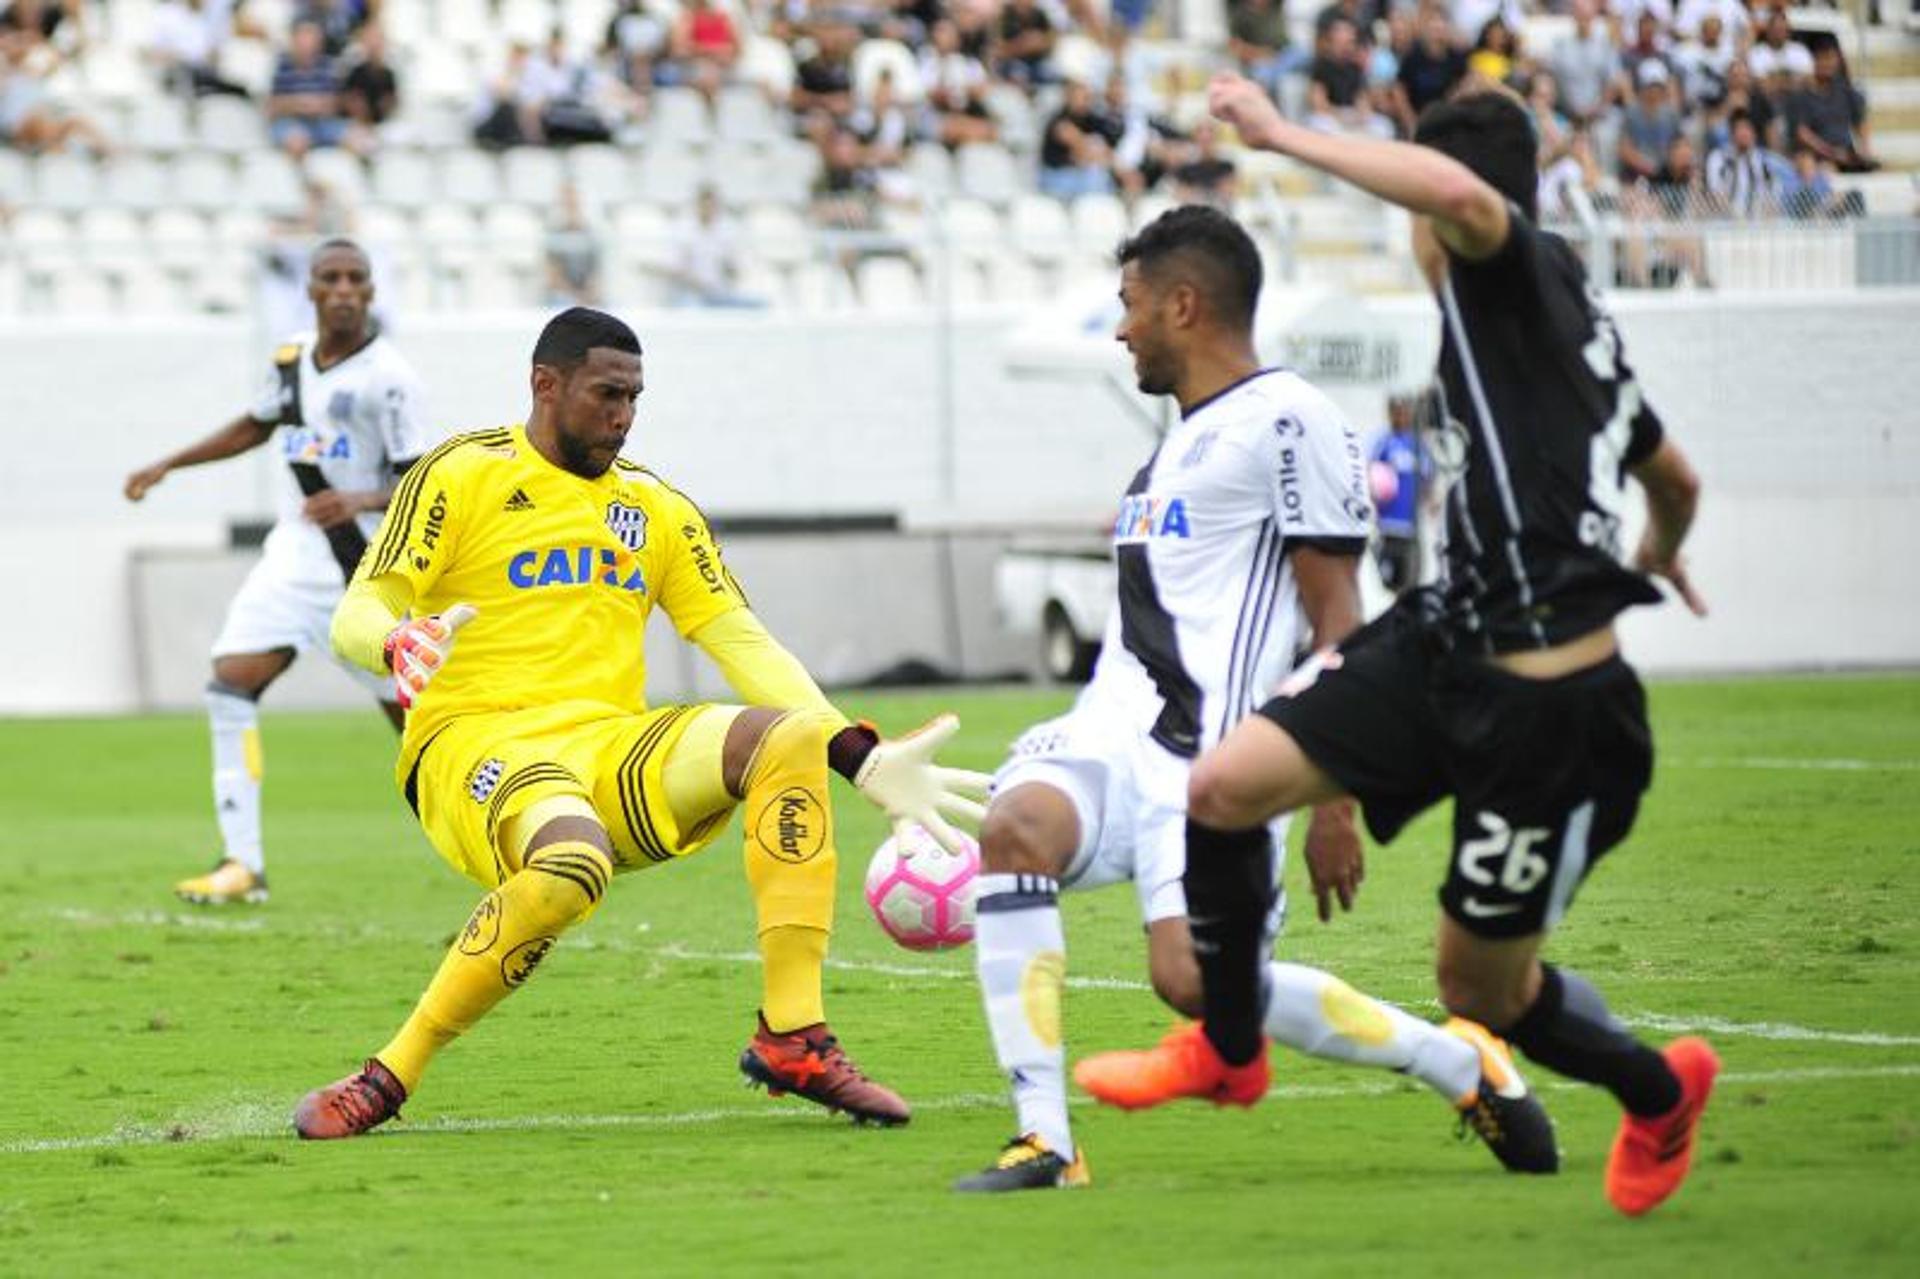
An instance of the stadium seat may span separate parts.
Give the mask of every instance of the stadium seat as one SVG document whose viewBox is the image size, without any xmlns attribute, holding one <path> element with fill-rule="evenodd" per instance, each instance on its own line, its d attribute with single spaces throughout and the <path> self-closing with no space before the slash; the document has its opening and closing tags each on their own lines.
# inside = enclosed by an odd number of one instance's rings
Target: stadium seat
<svg viewBox="0 0 1920 1279">
<path fill-rule="evenodd" d="M 468 107 L 482 89 L 483 79 L 476 69 L 466 49 L 459 44 L 436 37 L 416 47 L 405 70 L 404 89 L 407 97 L 429 102 Z"/>
<path fill-rule="evenodd" d="M 722 90 L 717 102 L 715 123 L 721 141 L 734 143 L 767 143 L 784 135 L 782 124 L 765 92 L 757 85 L 730 85 Z"/>
<path fill-rule="evenodd" d="M 480 252 L 481 247 L 474 215 L 464 207 L 449 203 L 436 203 L 428 206 L 418 215 L 417 226 L 418 240 L 430 254 L 436 269 L 463 262 Z"/>
<path fill-rule="evenodd" d="M 77 212 L 89 206 L 98 198 L 99 180 L 96 165 L 86 156 L 73 153 L 43 155 L 37 160 L 34 190 L 36 204 L 63 212 Z"/>
<path fill-rule="evenodd" d="M 151 38 L 155 0 L 115 0 L 97 7 L 105 21 L 103 26 L 94 27 L 90 20 L 90 34 L 104 33 L 106 42 L 132 49 L 146 48 Z"/>
<path fill-rule="evenodd" d="M 531 292 L 508 266 L 492 254 L 477 254 L 460 266 L 457 272 L 462 302 L 465 308 L 473 310 L 505 310 L 529 305 L 532 299 Z"/>
<path fill-rule="evenodd" d="M 1132 230 L 1137 231 L 1174 207 L 1177 203 L 1169 196 L 1164 194 L 1150 193 L 1136 200 L 1132 209 Z"/>
<path fill-rule="evenodd" d="M 97 267 L 117 269 L 130 262 L 140 262 L 148 256 L 145 231 L 137 217 L 125 208 L 95 207 L 79 214 L 75 224 L 79 244 L 84 247 L 86 260 Z"/>
<path fill-rule="evenodd" d="M 944 276 L 937 265 L 928 265 L 929 296 L 938 305 L 943 303 L 956 306 L 977 305 L 993 301 L 984 273 L 978 265 L 970 262 L 954 261 Z M 944 287 L 948 293 L 943 300 L 939 292 Z"/>
<path fill-rule="evenodd" d="M 175 97 L 156 92 L 140 101 L 130 114 L 123 140 L 129 149 L 138 152 L 172 154 L 186 149 L 193 144 L 193 130 L 187 104 Z"/>
<path fill-rule="evenodd" d="M 877 85 L 883 74 L 891 73 L 896 103 L 907 105 L 920 103 L 925 97 L 916 56 L 908 46 L 896 40 L 872 38 L 862 41 L 854 50 L 851 67 L 854 90 L 860 102 L 871 102 Z"/>
<path fill-rule="evenodd" d="M 75 245 L 73 220 L 64 214 L 50 209 L 30 206 L 15 212 L 9 227 L 9 238 L 13 247 L 24 252 L 31 261 L 41 264 L 61 261 L 72 255 Z"/>
<path fill-rule="evenodd" d="M 703 165 L 704 182 L 714 187 L 727 208 L 738 208 L 761 201 L 778 199 L 778 172 L 766 162 L 759 148 L 737 144 L 731 145 L 721 144 L 707 152 Z"/>
<path fill-rule="evenodd" d="M 519 147 L 508 151 L 502 156 L 500 169 L 503 198 L 512 201 L 550 209 L 558 199 L 561 187 L 566 179 L 564 160 L 558 152 L 547 148 Z"/>
<path fill-rule="evenodd" d="M 413 151 L 390 151 L 377 152 L 373 160 L 372 196 L 381 202 L 405 209 L 418 209 L 435 198 L 436 184 L 432 164 L 428 157 Z"/>
<path fill-rule="evenodd" d="M 781 138 L 768 147 L 761 165 L 762 192 L 766 198 L 800 207 L 808 202 L 813 184 L 821 169 L 820 155 L 815 147 L 799 139 Z"/>
<path fill-rule="evenodd" d="M 614 146 L 605 144 L 590 144 L 570 148 L 566 155 L 569 175 L 589 209 L 597 209 L 625 202 L 633 198 L 633 174 L 629 154 Z"/>
<path fill-rule="evenodd" d="M 119 310 L 124 315 L 152 317 L 180 315 L 191 310 L 190 299 L 185 296 L 179 283 L 171 279 L 156 265 L 150 262 L 131 262 L 113 272 L 118 284 Z"/>
<path fill-rule="evenodd" d="M 843 310 L 852 300 L 852 286 L 846 272 L 838 267 L 823 262 L 811 261 L 797 267 L 789 276 L 788 298 L 795 308 L 808 312 Z"/>
<path fill-rule="evenodd" d="M 223 96 L 203 98 L 196 105 L 196 138 L 198 146 L 230 154 L 238 154 L 266 148 L 269 144 L 266 128 L 257 106 L 243 99 Z"/>
<path fill-rule="evenodd" d="M 694 152 L 683 146 L 661 143 L 649 146 L 640 158 L 636 174 L 635 193 L 639 198 L 669 208 L 679 208 L 691 203 L 699 186 L 705 178 L 704 166 Z"/>
<path fill-rule="evenodd" d="M 63 316 L 104 316 L 113 314 L 117 308 L 117 298 L 109 276 L 96 268 L 78 263 L 70 263 L 47 276 L 48 295 L 53 313 Z"/>
<path fill-rule="evenodd" d="M 1099 89 L 1106 81 L 1112 68 L 1112 59 L 1108 51 L 1092 38 L 1076 32 L 1064 32 L 1057 40 L 1051 60 L 1052 69 L 1060 80 L 1078 81 Z"/>
<path fill-rule="evenodd" d="M 541 217 L 523 205 L 500 203 L 487 208 L 481 215 L 481 232 L 489 254 L 517 270 L 529 271 L 542 261 L 546 227 Z"/>
<path fill-rule="evenodd" d="M 265 217 L 257 210 L 228 207 L 216 212 L 213 218 L 213 244 L 216 249 L 251 254 L 264 243 L 268 235 L 268 225 Z"/>
<path fill-rule="evenodd" d="M 759 35 L 747 35 L 744 41 L 741 57 L 736 68 L 736 75 L 742 80 L 756 84 L 780 100 L 785 100 L 793 88 L 796 72 L 792 51 L 781 40 Z"/>
<path fill-rule="evenodd" d="M 165 270 L 182 273 L 197 271 L 202 267 L 212 245 L 208 222 L 199 214 L 184 208 L 173 207 L 158 210 L 148 219 L 147 242 L 156 265 Z"/>
<path fill-rule="evenodd" d="M 959 190 L 969 197 L 996 205 L 1005 205 L 1026 187 L 1011 155 L 1003 146 L 991 143 L 968 144 L 959 149 L 957 171 Z"/>
<path fill-rule="evenodd" d="M 1070 208 L 1072 235 L 1076 252 L 1110 253 L 1128 234 L 1128 221 L 1125 207 L 1116 196 L 1105 194 L 1088 194 L 1075 199 Z"/>
<path fill-rule="evenodd" d="M 32 201 L 33 167 L 28 157 L 16 150 L 9 148 L 0 148 L 0 203 L 9 206 L 26 205 Z"/>
<path fill-rule="evenodd" d="M 664 88 L 655 92 L 646 126 L 646 136 L 650 145 L 676 143 L 686 145 L 704 145 L 712 136 L 713 122 L 705 100 L 699 92 L 691 88 Z"/>
<path fill-rule="evenodd" d="M 924 200 L 935 201 L 945 199 L 955 192 L 954 164 L 951 155 L 945 147 L 935 143 L 920 143 L 910 148 L 904 159 L 904 167 Z"/>
<path fill-rule="evenodd" d="M 304 175 L 307 180 L 324 186 L 336 197 L 351 207 L 356 207 L 366 199 L 369 185 L 364 162 L 352 153 L 342 149 L 330 148 L 310 152 L 304 159 Z"/>
<path fill-rule="evenodd" d="M 293 214 L 303 209 L 307 204 L 305 186 L 298 167 L 284 152 L 263 149 L 240 156 L 238 184 L 231 196 L 244 205 L 271 214 Z"/>
<path fill-rule="evenodd" d="M 103 41 L 86 47 L 79 60 L 82 82 L 89 97 L 120 103 L 135 102 L 143 109 L 153 99 L 159 96 L 157 83 L 142 66 L 135 50 L 131 47 Z"/>
<path fill-rule="evenodd" d="M 613 225 L 616 244 L 621 250 L 637 253 L 651 261 L 664 261 L 670 253 L 673 236 L 672 223 L 663 210 L 651 204 L 636 202 L 620 206 L 615 212 Z"/>
<path fill-rule="evenodd" d="M 782 269 L 791 268 L 811 258 L 814 244 L 812 231 L 802 216 L 791 207 L 777 204 L 762 204 L 748 209 L 742 221 L 743 237 L 746 247 L 760 260 Z"/>
<path fill-rule="evenodd" d="M 484 45 L 494 21 L 493 15 L 489 10 L 488 0 L 434 0 L 435 17 L 434 30 L 438 43 L 463 44 L 471 48 Z"/>
<path fill-rule="evenodd" d="M 168 178 L 164 165 L 149 156 L 129 153 L 108 162 L 104 169 L 100 201 L 106 205 L 143 212 L 156 210 L 167 203 L 170 195 Z"/>
<path fill-rule="evenodd" d="M 498 0 L 498 15 L 495 20 L 501 33 L 509 40 L 523 42 L 536 47 L 544 46 L 551 30 L 556 25 L 557 16 L 548 0 Z"/>
<path fill-rule="evenodd" d="M 1072 232 L 1066 209 L 1058 200 L 1045 195 L 1025 194 L 1015 198 L 1010 207 L 1008 222 L 1013 247 L 1040 263 L 1056 263 L 1066 256 L 1072 246 Z"/>
<path fill-rule="evenodd" d="M 1041 274 L 1026 260 L 1011 254 L 1001 254 L 988 259 L 984 264 L 988 291 L 994 301 L 1001 303 L 1026 303 L 1040 300 L 1045 294 Z"/>
<path fill-rule="evenodd" d="M 559 0 L 560 22 L 572 46 L 582 48 L 597 47 L 604 38 L 615 11 L 613 0 Z"/>
<path fill-rule="evenodd" d="M 944 218 L 943 239 L 960 260 L 980 262 L 995 258 L 1004 258 L 1006 231 L 1000 216 L 988 205 L 978 200 L 961 198 L 948 202 L 936 216 Z"/>
<path fill-rule="evenodd" d="M 411 57 L 429 41 L 431 15 L 426 4 L 414 0 L 414 3 L 383 4 L 380 9 L 379 18 L 381 26 L 390 46 L 396 53 L 396 60 L 406 65 Z M 414 86 L 410 83 L 406 86 L 411 90 Z"/>
<path fill-rule="evenodd" d="M 277 49 L 267 41 L 248 38 L 229 39 L 222 45 L 219 56 L 220 71 L 224 77 L 248 89 L 256 103 L 264 101 L 269 91 L 279 55 Z"/>
<path fill-rule="evenodd" d="M 1006 82 L 992 82 L 985 90 L 984 100 L 989 113 L 1000 126 L 1002 143 L 1010 149 L 1023 154 L 1037 149 L 1045 120 L 1022 89 Z"/>
<path fill-rule="evenodd" d="M 367 244 L 396 249 L 411 243 L 413 236 L 412 220 L 407 213 L 395 207 L 381 204 L 367 204 L 358 209 L 355 215 L 354 234 Z"/>
<path fill-rule="evenodd" d="M 502 198 L 499 168 L 494 156 L 474 148 L 459 148 L 439 156 L 437 192 L 438 199 L 454 201 L 473 207 L 485 206 Z"/>
<path fill-rule="evenodd" d="M 173 203 L 202 212 L 212 212 L 232 206 L 233 202 L 235 175 L 233 163 L 224 155 L 205 151 L 192 151 L 179 156 L 172 162 L 170 176 Z"/>
<path fill-rule="evenodd" d="M 862 259 L 855 269 L 855 283 L 857 295 L 862 306 L 869 309 L 900 309 L 924 305 L 926 298 L 925 291 L 918 273 L 910 262 L 898 257 L 881 256 Z"/>
</svg>

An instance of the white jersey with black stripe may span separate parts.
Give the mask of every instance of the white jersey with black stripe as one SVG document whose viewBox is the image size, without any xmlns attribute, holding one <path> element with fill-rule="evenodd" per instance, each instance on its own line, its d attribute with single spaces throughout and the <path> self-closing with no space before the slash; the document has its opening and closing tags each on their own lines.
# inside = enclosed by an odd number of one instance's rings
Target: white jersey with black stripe
<svg viewBox="0 0 1920 1279">
<path fill-rule="evenodd" d="M 1099 663 L 1080 701 L 1119 710 L 1173 754 L 1192 758 L 1270 695 L 1308 638 L 1289 553 L 1301 544 L 1356 554 L 1363 550 L 1372 522 L 1361 441 L 1337 405 L 1293 372 L 1275 369 L 1255 373 L 1186 411 L 1130 485 L 1112 530 L 1118 566 L 1118 606 L 1111 614 Z"/>
</svg>

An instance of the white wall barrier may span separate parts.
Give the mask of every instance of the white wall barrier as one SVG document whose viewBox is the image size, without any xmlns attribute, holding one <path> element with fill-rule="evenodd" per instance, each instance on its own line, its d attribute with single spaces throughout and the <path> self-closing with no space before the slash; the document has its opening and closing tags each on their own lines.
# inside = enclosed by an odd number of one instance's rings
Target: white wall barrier
<svg viewBox="0 0 1920 1279">
<path fill-rule="evenodd" d="M 1693 563 L 1715 616 L 1696 624 L 1674 608 L 1641 611 L 1627 627 L 1632 653 L 1651 668 L 1715 670 L 1920 662 L 1920 362 L 1920 290 L 1781 296 L 1695 294 L 1623 299 L 1616 306 L 1641 383 L 1696 459 L 1709 485 Z M 669 313 L 632 316 L 647 348 L 647 387 L 630 450 L 719 515 L 897 513 L 911 530 L 1097 526 L 1150 446 L 1131 392 L 1085 375 L 1055 378 L 1010 372 L 1009 338 L 1024 317 L 999 309 L 963 311 L 947 323 L 928 313 L 839 317 Z M 191 699 L 237 561 L 169 558 L 160 551 L 220 552 L 231 520 L 267 514 L 277 462 L 261 456 L 175 475 L 136 507 L 119 497 L 126 472 L 229 419 L 249 401 L 257 350 L 244 321 L 0 324 L 0 569 L 21 607 L 0 637 L 0 713 L 112 712 Z M 944 561 L 936 539 L 895 547 L 879 534 L 737 538 L 728 546 L 756 603 L 829 679 L 861 675 L 909 652 L 974 672 L 1002 669 L 1025 654 L 993 634 L 985 586 L 994 537 L 962 536 Z M 515 420 L 525 414 L 527 357 L 539 315 L 422 318 L 397 335 L 429 385 L 438 421 L 451 431 Z M 1345 307 L 1346 323 L 1431 335 L 1431 305 L 1421 298 Z M 656 655 L 655 669 L 679 688 L 706 690 L 685 658 Z M 312 674 L 275 700 L 333 699 L 336 682 Z M 1341 399 L 1362 414 L 1378 392 L 1349 385 Z"/>
</svg>

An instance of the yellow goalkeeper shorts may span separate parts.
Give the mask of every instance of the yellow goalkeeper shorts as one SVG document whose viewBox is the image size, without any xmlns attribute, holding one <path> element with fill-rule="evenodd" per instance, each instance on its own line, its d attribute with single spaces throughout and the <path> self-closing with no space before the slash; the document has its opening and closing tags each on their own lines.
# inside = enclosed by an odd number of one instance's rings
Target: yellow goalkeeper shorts
<svg viewBox="0 0 1920 1279">
<path fill-rule="evenodd" d="M 502 833 L 515 816 L 541 800 L 568 795 L 588 801 L 609 832 L 617 872 L 642 868 L 696 852 L 719 834 L 732 810 L 724 809 L 702 819 L 692 830 L 681 831 L 668 803 L 662 779 L 663 765 L 690 722 L 705 706 L 667 707 L 634 714 L 594 702 L 571 702 L 507 712 L 469 715 L 455 719 L 431 739 L 416 764 L 407 794 L 435 850 L 459 871 L 487 888 L 497 887 L 516 871 Z"/>
</svg>

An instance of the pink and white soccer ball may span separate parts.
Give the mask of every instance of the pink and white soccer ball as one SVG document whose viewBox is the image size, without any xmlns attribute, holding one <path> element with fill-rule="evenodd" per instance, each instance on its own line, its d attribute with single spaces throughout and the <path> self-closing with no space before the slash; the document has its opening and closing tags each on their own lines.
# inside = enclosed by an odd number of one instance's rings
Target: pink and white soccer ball
<svg viewBox="0 0 1920 1279">
<path fill-rule="evenodd" d="M 965 945 L 973 939 L 979 858 L 977 843 L 962 833 L 963 855 L 949 854 L 923 827 L 910 826 L 903 841 L 890 837 L 878 847 L 870 863 L 865 880 L 865 898 L 881 928 L 901 946 L 915 950 L 943 950 Z"/>
</svg>

